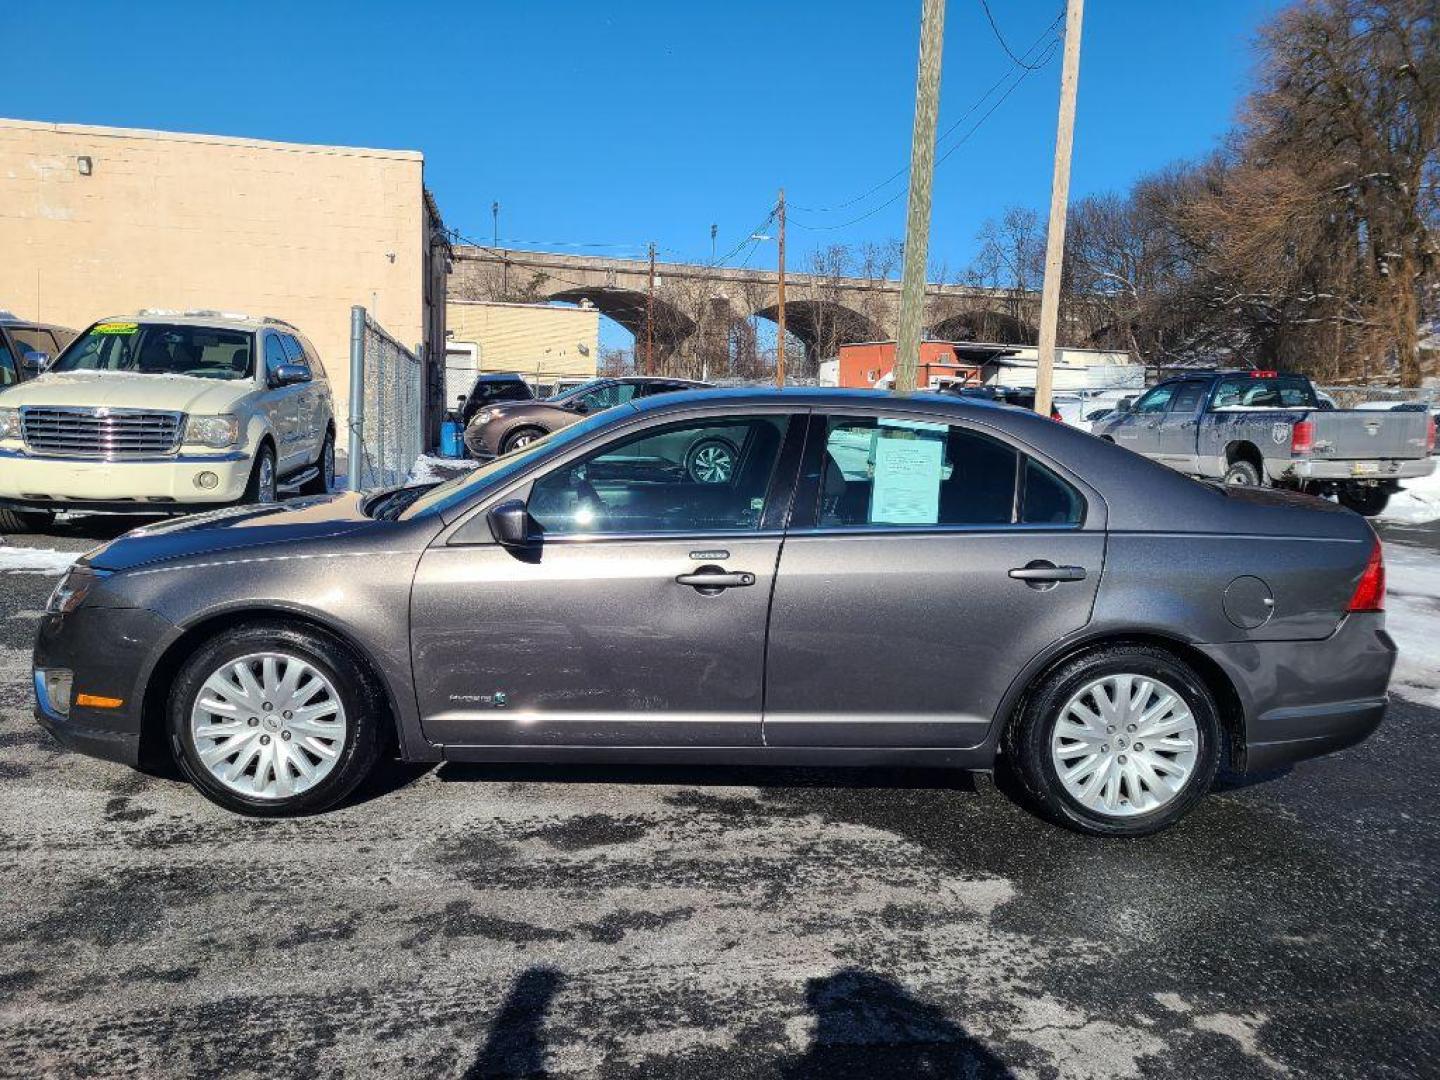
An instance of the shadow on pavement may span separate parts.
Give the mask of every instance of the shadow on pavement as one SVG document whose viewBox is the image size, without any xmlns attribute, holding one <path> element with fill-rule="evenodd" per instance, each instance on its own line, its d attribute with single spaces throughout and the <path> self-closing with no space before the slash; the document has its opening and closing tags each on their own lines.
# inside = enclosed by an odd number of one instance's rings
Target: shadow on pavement
<svg viewBox="0 0 1440 1080">
<path fill-rule="evenodd" d="M 561 973 L 551 968 L 537 965 L 522 972 L 512 986 L 473 1065 L 464 1074 L 467 1079 L 543 1077 L 547 1075 L 545 1064 L 545 1045 L 542 1026 L 552 1000 L 562 981 Z"/>
</svg>

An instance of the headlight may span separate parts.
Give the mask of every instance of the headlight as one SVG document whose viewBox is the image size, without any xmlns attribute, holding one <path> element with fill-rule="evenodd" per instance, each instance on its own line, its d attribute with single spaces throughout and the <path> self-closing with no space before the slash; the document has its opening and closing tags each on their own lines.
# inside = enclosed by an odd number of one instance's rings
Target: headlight
<svg viewBox="0 0 1440 1080">
<path fill-rule="evenodd" d="M 240 426 L 238 417 L 227 414 L 211 416 L 191 416 L 187 423 L 185 441 L 217 449 L 235 445 L 239 440 Z"/>
<path fill-rule="evenodd" d="M 14 408 L 0 408 L 0 439 L 19 439 L 21 435 L 20 417 L 19 410 Z"/>
<path fill-rule="evenodd" d="M 97 570 L 87 567 L 76 566 L 67 572 L 52 592 L 46 604 L 46 612 L 52 614 L 70 613 L 78 608 L 95 585 L 110 575 L 110 571 Z"/>
<path fill-rule="evenodd" d="M 491 408 L 479 410 L 472 419 L 472 423 L 479 424 L 487 423 L 495 418 L 498 414 L 498 410 Z"/>
</svg>

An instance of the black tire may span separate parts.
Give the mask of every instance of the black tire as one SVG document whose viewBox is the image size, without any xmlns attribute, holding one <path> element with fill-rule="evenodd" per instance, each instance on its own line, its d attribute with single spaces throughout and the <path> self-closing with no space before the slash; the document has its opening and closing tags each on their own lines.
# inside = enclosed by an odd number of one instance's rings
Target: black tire
<svg viewBox="0 0 1440 1080">
<path fill-rule="evenodd" d="M 24 511 L 6 507 L 0 507 L 0 533 L 17 534 L 24 534 L 43 531 L 53 524 L 56 514 L 51 511 Z"/>
<path fill-rule="evenodd" d="M 335 466 L 335 440 L 333 431 L 328 430 L 316 465 L 318 472 L 316 476 L 301 486 L 300 490 L 303 495 L 320 495 L 327 494 L 333 489 Z"/>
<path fill-rule="evenodd" d="M 386 713 L 377 703 L 384 701 L 383 691 L 364 664 L 339 640 L 305 626 L 278 622 L 250 624 L 225 632 L 201 644 L 184 663 L 174 681 L 166 710 L 172 755 L 185 776 L 205 797 L 228 810 L 251 816 L 282 817 L 318 813 L 339 804 L 370 774 L 381 749 Z M 201 763 L 190 728 L 190 712 L 207 679 L 226 663 L 254 653 L 277 650 L 300 657 L 326 677 L 336 689 L 345 711 L 347 729 L 337 762 L 330 773 L 300 794 L 288 797 L 266 798 L 244 795 L 227 787 Z"/>
<path fill-rule="evenodd" d="M 1210 692 L 1191 667 L 1170 652 L 1149 645 L 1120 645 L 1103 646 L 1068 660 L 1045 674 L 1027 694 L 1018 714 L 1005 734 L 1004 752 L 1026 799 L 1044 817 L 1071 830 L 1097 836 L 1118 837 L 1148 835 L 1169 827 L 1190 811 L 1212 786 L 1219 764 L 1222 741 L 1218 710 Z M 1051 736 L 1068 701 L 1087 683 L 1106 674 L 1134 674 L 1159 679 L 1177 692 L 1189 708 L 1198 733 L 1195 762 L 1184 787 L 1167 802 L 1148 812 L 1125 816 L 1102 814 L 1085 806 L 1066 791 L 1055 768 L 1050 750 Z"/>
<path fill-rule="evenodd" d="M 1223 479 L 1224 484 L 1239 486 L 1262 486 L 1262 478 L 1259 470 L 1252 462 L 1245 460 L 1236 460 L 1229 465 Z"/>
<path fill-rule="evenodd" d="M 685 463 L 686 473 L 693 482 L 708 485 L 728 483 L 733 480 L 739 452 L 728 440 L 717 438 L 703 438 L 691 446 L 687 452 Z M 725 474 L 716 478 L 714 467 L 707 467 L 707 461 L 726 462 L 721 466 Z M 705 454 L 711 455 L 710 459 L 703 458 Z"/>
<path fill-rule="evenodd" d="M 535 427 L 523 427 L 511 432 L 505 437 L 501 449 L 501 454 L 508 454 L 513 452 L 529 442 L 544 436 L 547 432 Z"/>
<path fill-rule="evenodd" d="M 1373 517 L 1380 514 L 1386 509 L 1392 493 L 1388 488 L 1360 485 L 1345 485 L 1339 489 L 1337 496 L 1340 503 L 1353 511 L 1367 517 Z"/>
<path fill-rule="evenodd" d="M 272 503 L 278 500 L 278 475 L 276 471 L 275 451 L 267 444 L 263 444 L 256 456 L 252 471 L 241 501 L 246 504 Z M 262 474 L 267 461 L 272 481 L 271 498 L 261 500 Z"/>
</svg>

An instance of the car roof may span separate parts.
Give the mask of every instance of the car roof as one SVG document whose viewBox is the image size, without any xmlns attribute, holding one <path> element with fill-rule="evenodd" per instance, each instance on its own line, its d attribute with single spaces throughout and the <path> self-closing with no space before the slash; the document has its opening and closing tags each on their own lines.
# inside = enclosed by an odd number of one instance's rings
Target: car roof
<svg viewBox="0 0 1440 1080">
<path fill-rule="evenodd" d="M 643 413 L 674 411 L 705 405 L 722 405 L 736 409 L 755 406 L 791 405 L 799 408 L 835 406 L 908 408 L 954 414 L 961 413 L 1030 412 L 982 398 L 968 398 L 926 391 L 906 394 L 883 390 L 807 387 L 778 388 L 760 387 L 701 388 L 638 399 L 629 403 L 635 410 Z"/>
<path fill-rule="evenodd" d="M 73 332 L 67 327 L 40 321 L 22 318 L 7 310 L 0 310 L 0 325 L 11 327 L 40 329 Z"/>
<path fill-rule="evenodd" d="M 285 320 L 269 316 L 254 316 L 242 313 L 203 309 L 176 311 L 161 309 L 143 309 L 137 313 L 116 315 L 96 320 L 96 323 L 131 322 L 142 324 L 191 325 L 200 327 L 252 331 L 268 328 L 286 331 L 304 336 L 301 330 Z"/>
</svg>

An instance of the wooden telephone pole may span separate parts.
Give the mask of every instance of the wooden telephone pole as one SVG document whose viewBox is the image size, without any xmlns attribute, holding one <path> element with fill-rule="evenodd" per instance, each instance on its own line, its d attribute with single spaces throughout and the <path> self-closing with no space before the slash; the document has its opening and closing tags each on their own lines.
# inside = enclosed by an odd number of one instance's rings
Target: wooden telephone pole
<svg viewBox="0 0 1440 1080">
<path fill-rule="evenodd" d="M 1063 262 L 1070 170 L 1077 91 L 1084 0 L 1068 0 L 1058 122 L 1046 251 L 1037 355 L 1035 411 L 1048 417 L 1051 409 L 1059 301 Z"/>
<path fill-rule="evenodd" d="M 648 248 L 648 286 L 646 304 L 645 375 L 654 375 L 654 312 L 655 290 L 655 269 L 656 247 L 652 241 Z"/>
<path fill-rule="evenodd" d="M 915 391 L 922 329 L 935 156 L 935 136 L 938 113 L 946 0 L 923 0 L 922 21 L 913 130 L 901 295 L 893 385 L 896 391 L 904 393 Z"/>
<path fill-rule="evenodd" d="M 785 259 L 786 224 L 785 193 L 782 187 L 779 192 L 778 209 L 778 287 L 776 377 L 776 388 L 783 388 L 785 384 L 786 330 L 786 282 Z"/>
</svg>

